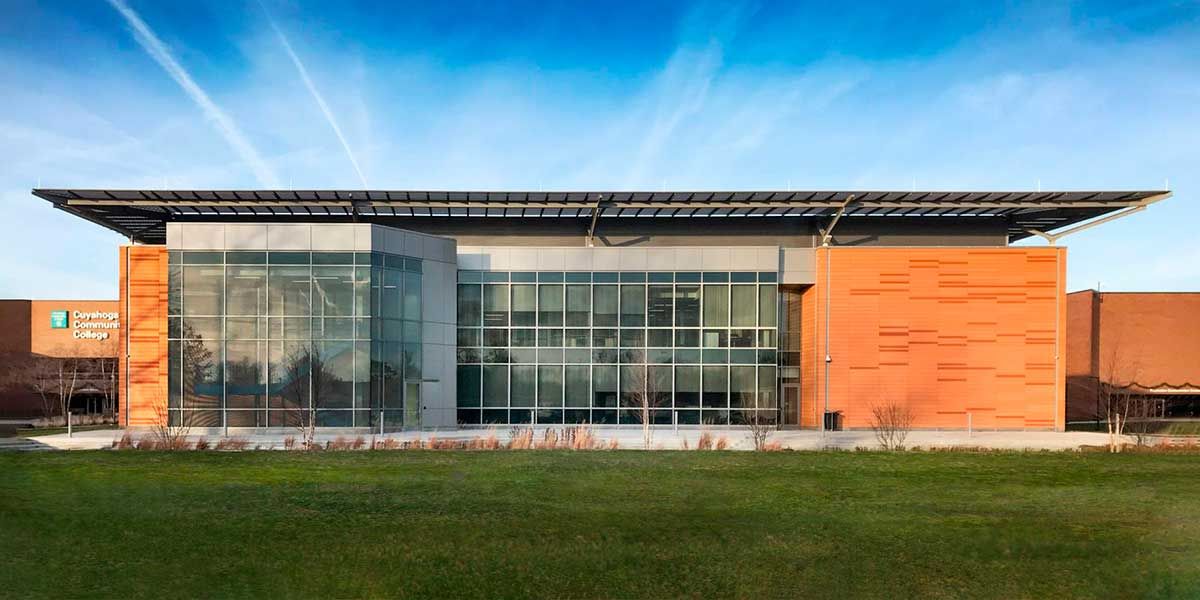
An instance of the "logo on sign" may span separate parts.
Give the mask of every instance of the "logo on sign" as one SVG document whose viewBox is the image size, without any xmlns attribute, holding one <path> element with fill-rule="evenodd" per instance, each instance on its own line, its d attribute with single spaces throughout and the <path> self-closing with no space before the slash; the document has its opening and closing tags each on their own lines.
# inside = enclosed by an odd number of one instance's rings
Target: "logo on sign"
<svg viewBox="0 0 1200 600">
<path fill-rule="evenodd" d="M 53 329 L 63 329 L 68 328 L 68 311 L 64 310 L 56 310 L 50 312 L 50 327 Z"/>
</svg>

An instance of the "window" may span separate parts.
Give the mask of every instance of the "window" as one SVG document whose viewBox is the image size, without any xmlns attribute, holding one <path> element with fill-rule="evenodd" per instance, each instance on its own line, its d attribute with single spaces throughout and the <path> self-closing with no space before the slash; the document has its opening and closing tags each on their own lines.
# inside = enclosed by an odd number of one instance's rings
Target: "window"
<svg viewBox="0 0 1200 600">
<path fill-rule="evenodd" d="M 481 286 L 470 284 L 460 284 L 458 288 L 457 305 L 457 323 L 461 326 L 477 326 L 482 324 L 482 293 Z"/>
<path fill-rule="evenodd" d="M 714 285 L 703 285 L 703 310 L 705 327 L 727 327 L 729 323 L 728 285 Z"/>
<path fill-rule="evenodd" d="M 675 407 L 696 408 L 700 406 L 700 366 L 680 366 L 675 368 Z"/>
<path fill-rule="evenodd" d="M 485 365 L 483 369 L 483 407 L 508 407 L 508 367 L 501 365 Z"/>
<path fill-rule="evenodd" d="M 536 308 L 537 298 L 535 285 L 512 285 L 512 324 L 515 326 L 532 326 L 536 324 Z"/>
<path fill-rule="evenodd" d="M 494 285 L 483 285 L 483 323 L 485 327 L 506 327 L 509 322 L 509 309 L 508 305 L 509 295 L 508 285 L 504 284 Z"/>
<path fill-rule="evenodd" d="M 620 323 L 621 327 L 637 327 L 645 325 L 645 299 L 646 287 L 642 285 L 621 285 L 621 302 L 620 308 L 621 314 Z"/>
<path fill-rule="evenodd" d="M 538 286 L 538 326 L 563 326 L 564 303 L 563 296 L 563 286 L 556 284 L 546 285 L 542 284 Z"/>
<path fill-rule="evenodd" d="M 752 327 L 756 325 L 756 310 L 758 302 L 756 294 L 757 290 L 755 285 L 732 285 L 731 290 L 731 302 L 732 314 L 731 325 L 737 327 Z"/>
<path fill-rule="evenodd" d="M 673 291 L 671 286 L 653 285 L 647 287 L 648 293 L 647 324 L 651 327 L 671 327 L 673 319 Z"/>
<path fill-rule="evenodd" d="M 566 317 L 565 322 L 567 326 L 577 327 L 581 326 L 586 327 L 589 323 L 591 307 L 591 285 L 566 285 Z"/>
<path fill-rule="evenodd" d="M 611 285 L 595 285 L 593 289 L 593 326 L 600 326 L 611 327 L 618 325 L 618 297 L 617 286 Z"/>
</svg>

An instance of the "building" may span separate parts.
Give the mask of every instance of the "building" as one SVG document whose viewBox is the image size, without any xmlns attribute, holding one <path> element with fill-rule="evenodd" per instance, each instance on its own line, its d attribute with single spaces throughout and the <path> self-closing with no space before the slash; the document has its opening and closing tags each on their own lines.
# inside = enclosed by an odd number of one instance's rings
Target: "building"
<svg viewBox="0 0 1200 600">
<path fill-rule="evenodd" d="M 1119 293 L 1084 290 L 1067 295 L 1067 413 L 1069 421 L 1095 421 L 1105 419 L 1105 388 L 1125 390 L 1145 401 L 1148 415 L 1163 418 L 1200 418 L 1200 293 Z"/>
<path fill-rule="evenodd" d="M 132 244 L 120 248 L 124 422 L 137 427 L 165 420 L 197 426 L 282 427 L 301 422 L 312 405 L 319 425 L 369 428 L 502 424 L 637 423 L 645 401 L 655 424 L 740 424 L 760 417 L 787 427 L 870 427 L 873 406 L 906 406 L 918 428 L 1064 429 L 1065 249 L 1052 244 L 1065 234 L 1137 211 L 1170 195 L 1166 192 L 502 192 L 115 190 L 39 189 L 32 192 L 58 208 L 126 235 Z M 1011 246 L 1012 242 L 1037 234 L 1051 247 Z"/>
<path fill-rule="evenodd" d="M 60 397 L 65 397 L 70 408 L 79 412 L 96 413 L 115 408 L 115 378 L 122 327 L 117 301 L 43 300 L 8 299 L 0 302 L 0 418 L 23 419 L 55 416 L 61 412 Z"/>
</svg>

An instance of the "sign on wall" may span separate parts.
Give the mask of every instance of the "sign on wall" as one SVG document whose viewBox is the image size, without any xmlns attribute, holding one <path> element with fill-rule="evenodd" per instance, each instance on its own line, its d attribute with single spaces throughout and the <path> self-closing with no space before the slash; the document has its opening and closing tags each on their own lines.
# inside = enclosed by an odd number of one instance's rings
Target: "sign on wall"
<svg viewBox="0 0 1200 600">
<path fill-rule="evenodd" d="M 112 331 L 120 329 L 118 312 L 94 311 L 89 312 L 81 311 L 54 310 L 50 312 L 50 325 L 52 329 L 71 329 L 73 338 L 79 340 L 90 340 L 101 341 L 109 339 Z"/>
<path fill-rule="evenodd" d="M 64 310 L 56 310 L 50 312 L 50 327 L 53 329 L 63 329 L 68 328 L 68 311 Z"/>
</svg>

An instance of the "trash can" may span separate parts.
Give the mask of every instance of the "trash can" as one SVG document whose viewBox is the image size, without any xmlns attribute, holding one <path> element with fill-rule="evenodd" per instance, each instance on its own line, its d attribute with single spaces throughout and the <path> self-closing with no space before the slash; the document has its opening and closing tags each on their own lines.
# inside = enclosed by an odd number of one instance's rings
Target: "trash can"
<svg viewBox="0 0 1200 600">
<path fill-rule="evenodd" d="M 824 413 L 824 427 L 826 431 L 842 431 L 842 411 L 829 411 Z"/>
</svg>

